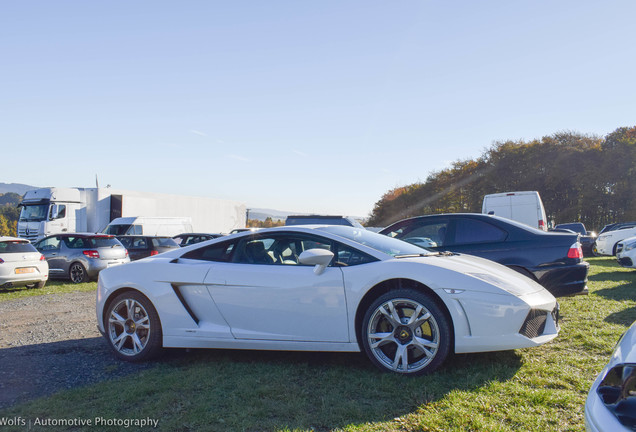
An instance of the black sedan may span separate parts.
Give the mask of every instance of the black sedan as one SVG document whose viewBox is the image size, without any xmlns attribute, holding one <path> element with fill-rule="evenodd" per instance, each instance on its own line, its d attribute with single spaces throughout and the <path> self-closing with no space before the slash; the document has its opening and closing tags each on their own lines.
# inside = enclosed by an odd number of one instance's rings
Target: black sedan
<svg viewBox="0 0 636 432">
<path fill-rule="evenodd" d="M 554 227 L 554 231 L 565 230 L 569 230 L 576 233 L 580 233 L 579 241 L 581 245 L 583 252 L 584 256 L 589 257 L 594 256 L 593 249 L 594 243 L 597 236 L 595 232 L 591 231 L 587 231 L 583 223 L 577 222 L 567 223 L 559 224 Z"/>
<path fill-rule="evenodd" d="M 170 237 L 151 236 L 135 235 L 126 235 L 124 236 L 117 236 L 117 239 L 125 246 L 129 253 L 130 260 L 132 261 L 155 255 L 179 248 L 179 245 Z"/>
<path fill-rule="evenodd" d="M 548 233 L 511 220 L 491 215 L 466 213 L 464 214 L 446 214 L 415 217 L 397 222 L 380 231 L 379 233 L 400 239 L 437 251 L 446 251 L 469 254 L 492 260 L 516 270 L 536 280 L 556 297 L 587 293 L 586 285 L 589 264 L 582 260 L 583 255 L 576 233 Z"/>
</svg>

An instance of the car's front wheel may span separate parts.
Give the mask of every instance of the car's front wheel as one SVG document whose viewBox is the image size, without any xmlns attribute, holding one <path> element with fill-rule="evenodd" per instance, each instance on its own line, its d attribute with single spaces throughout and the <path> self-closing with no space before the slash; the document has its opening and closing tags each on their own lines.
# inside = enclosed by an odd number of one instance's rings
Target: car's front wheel
<svg viewBox="0 0 636 432">
<path fill-rule="evenodd" d="M 383 370 L 409 375 L 419 375 L 431 372 L 440 366 L 449 354 L 451 347 L 451 330 L 449 320 L 444 312 L 429 294 L 410 289 L 401 289 L 385 293 L 370 305 L 364 317 L 362 325 L 362 342 L 366 354 L 375 365 Z"/>
<path fill-rule="evenodd" d="M 141 293 L 134 291 L 130 291 L 117 296 L 110 304 L 104 317 L 105 335 L 109 345 L 120 359 L 131 361 L 141 361 L 149 359 L 156 355 L 162 348 L 162 331 L 159 317 L 152 303 Z"/>
</svg>

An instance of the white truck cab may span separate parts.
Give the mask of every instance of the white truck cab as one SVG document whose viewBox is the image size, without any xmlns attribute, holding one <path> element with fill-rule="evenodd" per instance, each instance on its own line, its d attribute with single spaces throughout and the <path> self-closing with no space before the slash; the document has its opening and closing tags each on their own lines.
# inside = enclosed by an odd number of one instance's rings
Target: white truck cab
<svg viewBox="0 0 636 432">
<path fill-rule="evenodd" d="M 17 226 L 18 236 L 33 241 L 40 239 L 50 234 L 76 231 L 76 214 L 82 207 L 81 190 L 68 188 L 43 188 L 27 191 L 20 205 L 22 207 Z"/>
</svg>

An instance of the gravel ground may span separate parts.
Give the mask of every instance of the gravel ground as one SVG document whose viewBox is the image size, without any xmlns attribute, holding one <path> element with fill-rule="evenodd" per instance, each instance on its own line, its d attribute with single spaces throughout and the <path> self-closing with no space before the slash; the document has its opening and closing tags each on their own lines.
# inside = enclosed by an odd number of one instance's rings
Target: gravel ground
<svg viewBox="0 0 636 432">
<path fill-rule="evenodd" d="M 116 359 L 97 330 L 95 314 L 95 292 L 76 292 L 67 294 L 44 295 L 0 302 L 0 408 L 5 408 L 21 402 L 52 394 L 65 389 L 92 384 L 97 382 L 119 377 L 148 368 L 150 364 L 131 364 Z"/>
</svg>

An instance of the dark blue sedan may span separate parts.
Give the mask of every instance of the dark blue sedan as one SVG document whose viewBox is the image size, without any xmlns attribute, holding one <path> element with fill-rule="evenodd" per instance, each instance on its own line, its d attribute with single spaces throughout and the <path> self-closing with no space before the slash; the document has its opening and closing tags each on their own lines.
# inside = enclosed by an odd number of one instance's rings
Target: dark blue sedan
<svg viewBox="0 0 636 432">
<path fill-rule="evenodd" d="M 545 232 L 511 220 L 491 215 L 471 213 L 420 216 L 399 221 L 379 232 L 435 251 L 446 251 L 469 254 L 485 258 L 507 266 L 536 280 L 556 297 L 588 293 L 586 287 L 589 264 L 583 261 L 583 255 L 577 233 L 567 233 Z"/>
</svg>

